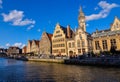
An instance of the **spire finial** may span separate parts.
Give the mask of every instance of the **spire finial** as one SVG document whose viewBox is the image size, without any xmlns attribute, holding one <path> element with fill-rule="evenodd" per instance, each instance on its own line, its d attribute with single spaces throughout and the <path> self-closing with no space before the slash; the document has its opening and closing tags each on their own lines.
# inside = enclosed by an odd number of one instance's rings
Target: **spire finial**
<svg viewBox="0 0 120 82">
<path fill-rule="evenodd" d="M 82 6 L 80 6 L 80 12 L 82 12 Z"/>
<path fill-rule="evenodd" d="M 80 16 L 84 16 L 84 14 L 82 10 L 82 6 L 80 6 L 80 10 L 79 13 L 80 11 Z"/>
<path fill-rule="evenodd" d="M 56 25 L 60 25 L 58 21 Z"/>
</svg>

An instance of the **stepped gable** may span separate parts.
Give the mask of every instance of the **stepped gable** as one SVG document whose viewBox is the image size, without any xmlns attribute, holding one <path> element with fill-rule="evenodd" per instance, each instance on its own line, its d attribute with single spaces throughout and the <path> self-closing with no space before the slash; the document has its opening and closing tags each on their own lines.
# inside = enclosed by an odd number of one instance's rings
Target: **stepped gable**
<svg viewBox="0 0 120 82">
<path fill-rule="evenodd" d="M 66 36 L 66 38 L 70 38 L 66 35 L 68 34 L 67 27 L 64 27 L 60 25 L 60 27 L 64 32 Z M 71 38 L 74 33 L 73 30 L 72 31 L 70 27 L 71 36 Z"/>
</svg>

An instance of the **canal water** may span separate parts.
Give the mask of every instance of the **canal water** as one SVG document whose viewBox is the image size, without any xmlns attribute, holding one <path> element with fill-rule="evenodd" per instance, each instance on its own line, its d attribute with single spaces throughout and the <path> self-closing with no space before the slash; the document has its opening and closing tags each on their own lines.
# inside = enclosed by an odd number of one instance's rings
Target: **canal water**
<svg viewBox="0 0 120 82">
<path fill-rule="evenodd" d="M 120 69 L 118 68 L 108 68 L 85 66 L 68 65 L 60 64 L 50 63 L 32 62 L 27 62 L 10 59 L 8 59 L 0 58 L 0 82 L 120 82 Z"/>
</svg>

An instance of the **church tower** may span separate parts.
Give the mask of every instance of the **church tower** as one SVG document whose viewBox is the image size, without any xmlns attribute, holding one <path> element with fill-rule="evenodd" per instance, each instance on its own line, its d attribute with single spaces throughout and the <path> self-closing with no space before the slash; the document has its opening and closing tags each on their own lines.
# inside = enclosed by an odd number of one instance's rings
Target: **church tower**
<svg viewBox="0 0 120 82">
<path fill-rule="evenodd" d="M 84 31 L 86 31 L 86 27 L 85 20 L 85 16 L 82 10 L 82 7 L 80 7 L 79 17 L 78 18 L 79 28 L 80 28 Z"/>
</svg>

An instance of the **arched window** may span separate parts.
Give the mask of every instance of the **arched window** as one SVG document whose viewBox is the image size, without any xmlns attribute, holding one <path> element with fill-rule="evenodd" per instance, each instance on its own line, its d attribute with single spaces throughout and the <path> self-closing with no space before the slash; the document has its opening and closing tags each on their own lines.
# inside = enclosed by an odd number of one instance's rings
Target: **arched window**
<svg viewBox="0 0 120 82">
<path fill-rule="evenodd" d="M 82 47 L 85 47 L 85 43 L 83 39 L 82 43 Z"/>
</svg>

